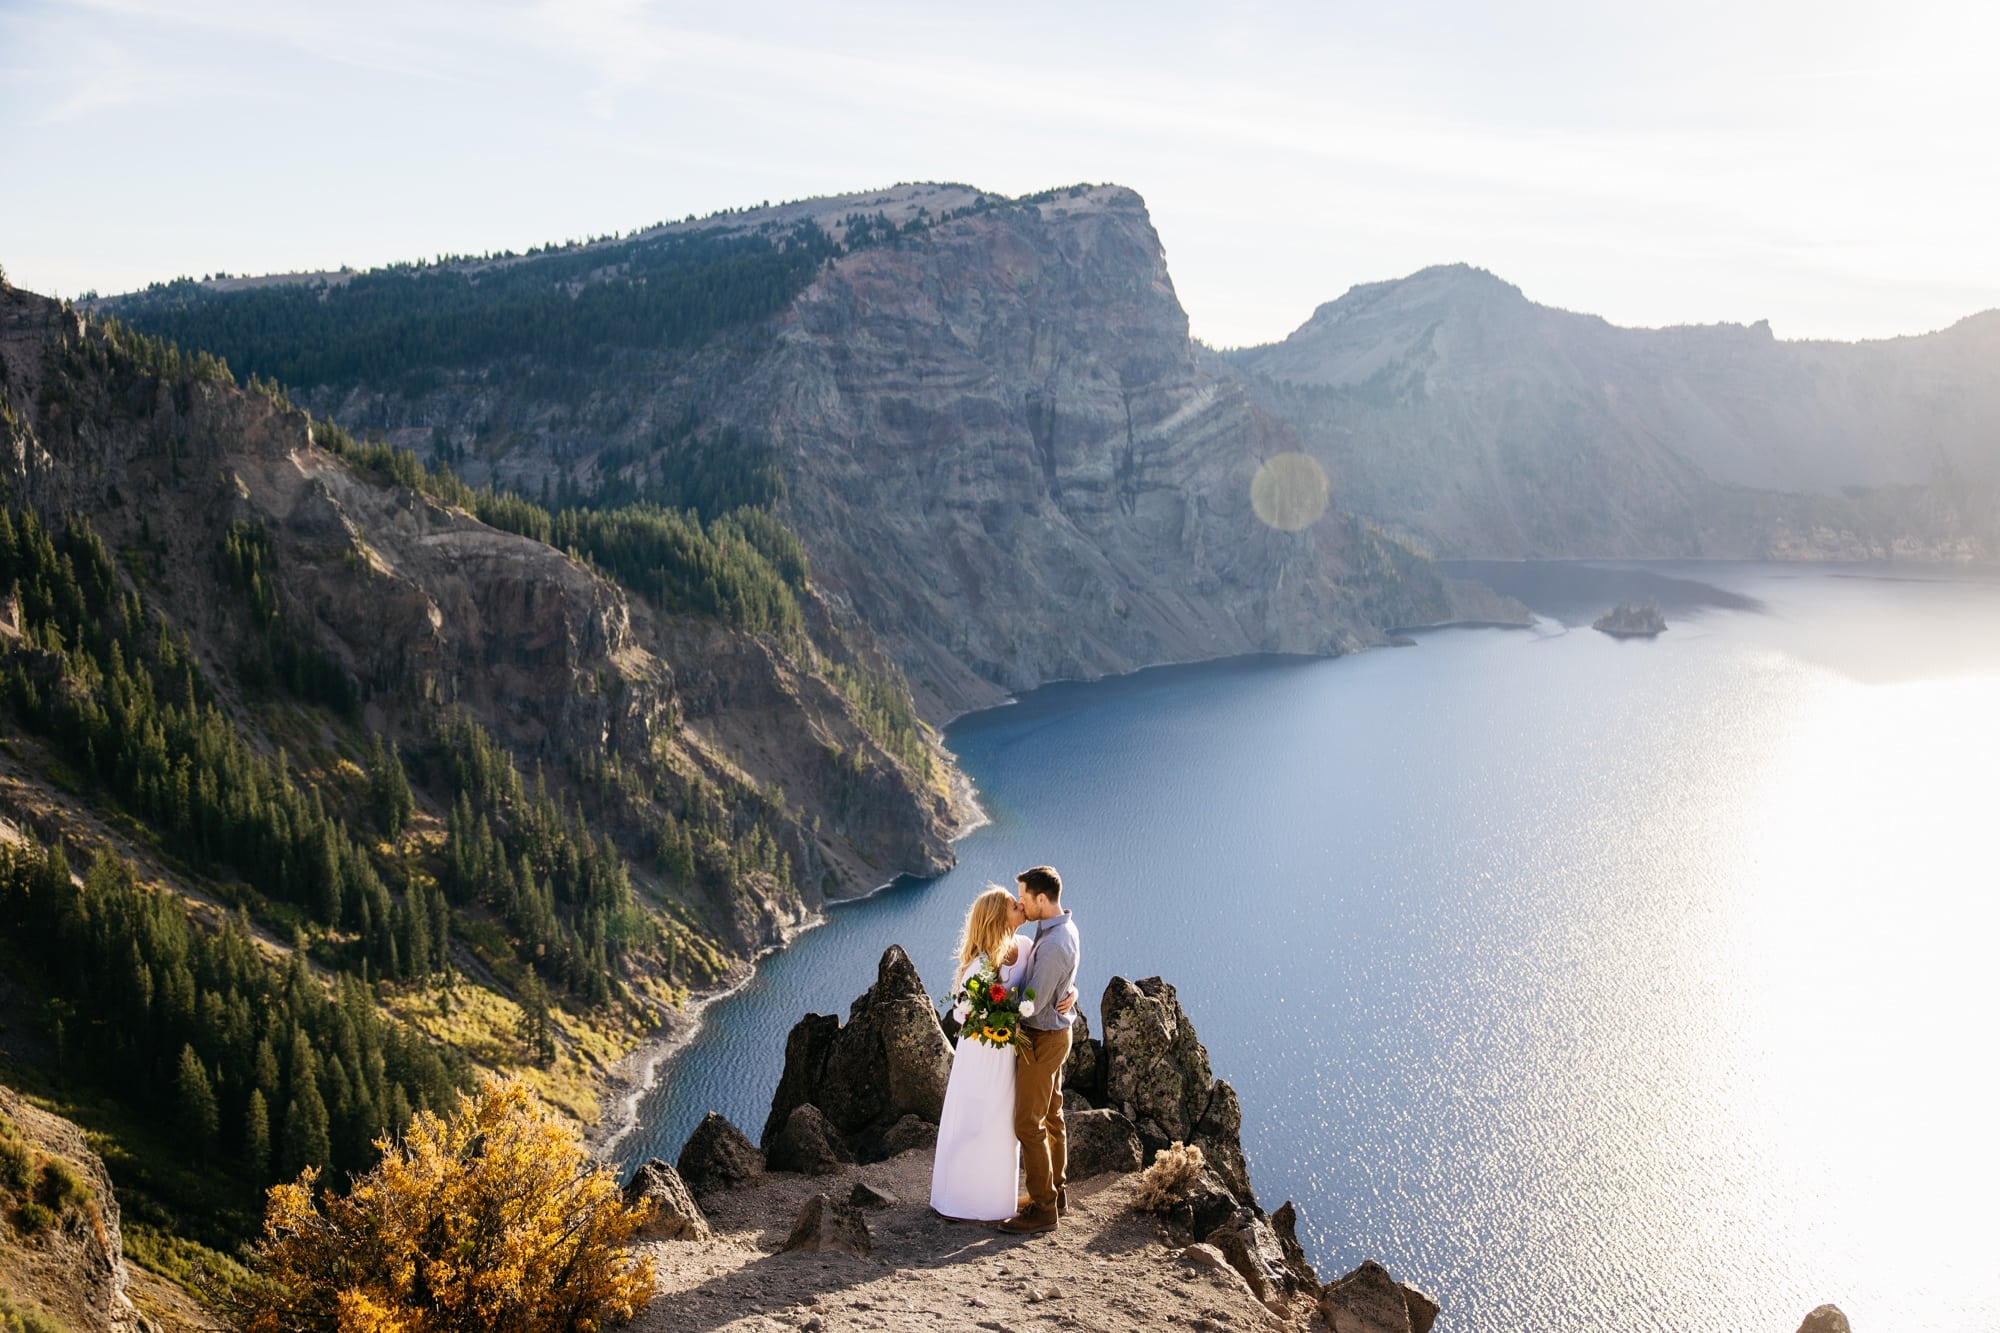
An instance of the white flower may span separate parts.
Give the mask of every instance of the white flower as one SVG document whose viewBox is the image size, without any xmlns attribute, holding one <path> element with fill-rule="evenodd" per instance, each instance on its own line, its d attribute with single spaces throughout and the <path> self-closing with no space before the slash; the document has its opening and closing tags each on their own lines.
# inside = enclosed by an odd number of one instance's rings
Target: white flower
<svg viewBox="0 0 2000 1333">
<path fill-rule="evenodd" d="M 954 1006 L 951 1012 L 954 1021 L 962 1025 L 965 1021 L 969 1014 L 969 1006 L 962 1002 Z"/>
<path fill-rule="evenodd" d="M 1024 1000 L 1020 1002 L 1019 1011 L 1020 1016 L 1024 1018 L 1032 1016 L 1035 1012 L 1035 1003 L 1031 1000 Z"/>
</svg>

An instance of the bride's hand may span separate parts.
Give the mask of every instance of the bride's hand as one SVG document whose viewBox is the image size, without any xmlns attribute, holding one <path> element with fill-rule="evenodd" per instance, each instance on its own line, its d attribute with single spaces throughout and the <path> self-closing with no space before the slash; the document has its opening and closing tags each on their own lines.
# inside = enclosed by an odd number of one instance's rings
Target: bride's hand
<svg viewBox="0 0 2000 1333">
<path fill-rule="evenodd" d="M 1072 1013 L 1076 1004 L 1077 995 L 1076 991 L 1069 991 L 1056 1005 L 1057 1012 L 1068 1018 Z"/>
</svg>

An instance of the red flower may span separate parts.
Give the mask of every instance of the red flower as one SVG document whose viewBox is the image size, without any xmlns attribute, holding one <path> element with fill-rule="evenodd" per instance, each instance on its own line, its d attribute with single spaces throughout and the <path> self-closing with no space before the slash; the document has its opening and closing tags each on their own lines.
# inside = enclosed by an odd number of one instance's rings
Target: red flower
<svg viewBox="0 0 2000 1333">
<path fill-rule="evenodd" d="M 991 988 L 990 995 L 991 1000 L 996 1003 L 1003 1002 L 1006 1000 L 1008 992 L 1005 986 L 996 985 Z"/>
</svg>

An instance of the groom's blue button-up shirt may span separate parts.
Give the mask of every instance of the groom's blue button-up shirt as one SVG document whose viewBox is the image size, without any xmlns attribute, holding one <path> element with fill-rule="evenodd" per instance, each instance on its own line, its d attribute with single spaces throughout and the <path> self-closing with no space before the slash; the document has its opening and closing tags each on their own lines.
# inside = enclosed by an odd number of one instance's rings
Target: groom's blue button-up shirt
<svg viewBox="0 0 2000 1333">
<path fill-rule="evenodd" d="M 1079 937 L 1070 912 L 1065 909 L 1060 916 L 1036 923 L 1034 952 L 1022 985 L 1034 991 L 1036 1012 L 1022 1021 L 1023 1027 L 1054 1032 L 1069 1026 L 1073 1018 L 1057 1012 L 1056 1003 L 1074 988 L 1080 951 Z"/>
</svg>

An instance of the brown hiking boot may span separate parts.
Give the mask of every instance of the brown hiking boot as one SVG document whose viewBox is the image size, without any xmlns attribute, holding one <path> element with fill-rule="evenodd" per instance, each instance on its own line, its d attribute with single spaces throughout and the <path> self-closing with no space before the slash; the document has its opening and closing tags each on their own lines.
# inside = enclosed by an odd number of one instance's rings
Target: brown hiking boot
<svg viewBox="0 0 2000 1333">
<path fill-rule="evenodd" d="M 1058 1216 L 1067 1216 L 1067 1201 L 1066 1186 L 1057 1185 L 1057 1194 L 1056 1209 Z M 1033 1204 L 1032 1196 L 1023 1194 L 1017 1198 L 1017 1212 L 1023 1212 L 1029 1209 Z"/>
<path fill-rule="evenodd" d="M 1055 1207 L 1036 1205 L 1032 1202 L 1015 1216 L 999 1224 L 999 1230 L 1017 1234 L 1029 1234 L 1056 1230 L 1058 1223 L 1058 1213 Z"/>
</svg>

